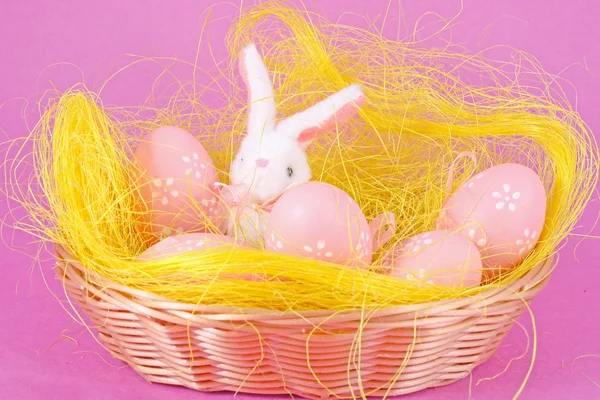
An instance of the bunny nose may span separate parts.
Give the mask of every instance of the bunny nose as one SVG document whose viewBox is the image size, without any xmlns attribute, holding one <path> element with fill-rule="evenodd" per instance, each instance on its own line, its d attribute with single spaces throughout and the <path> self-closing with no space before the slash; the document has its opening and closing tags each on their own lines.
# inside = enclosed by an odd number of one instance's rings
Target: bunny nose
<svg viewBox="0 0 600 400">
<path fill-rule="evenodd" d="M 256 165 L 259 167 L 265 167 L 269 164 L 269 160 L 265 159 L 257 159 L 256 161 Z"/>
</svg>

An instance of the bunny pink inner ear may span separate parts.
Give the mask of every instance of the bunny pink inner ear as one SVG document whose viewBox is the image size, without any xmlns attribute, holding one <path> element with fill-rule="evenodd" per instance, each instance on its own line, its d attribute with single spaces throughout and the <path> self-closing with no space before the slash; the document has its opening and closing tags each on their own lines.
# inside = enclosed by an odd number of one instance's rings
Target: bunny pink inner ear
<svg viewBox="0 0 600 400">
<path fill-rule="evenodd" d="M 364 101 L 364 96 L 360 96 L 353 102 L 343 106 L 329 118 L 317 126 L 313 126 L 300 132 L 297 138 L 298 142 L 303 143 L 310 141 L 324 133 L 335 130 L 337 125 L 341 125 L 351 119 L 363 105 Z"/>
<path fill-rule="evenodd" d="M 245 51 L 242 51 L 242 53 L 239 58 L 238 61 L 238 68 L 243 81 L 245 86 L 247 90 L 247 97 L 248 97 L 247 101 L 250 102 L 252 97 L 250 83 L 249 85 L 248 72 L 246 67 L 245 58 Z"/>
</svg>

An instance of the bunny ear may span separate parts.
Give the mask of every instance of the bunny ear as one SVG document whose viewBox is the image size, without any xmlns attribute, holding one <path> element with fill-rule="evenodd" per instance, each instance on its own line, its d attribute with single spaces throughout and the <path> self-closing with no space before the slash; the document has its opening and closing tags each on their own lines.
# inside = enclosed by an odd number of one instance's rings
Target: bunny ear
<svg viewBox="0 0 600 400">
<path fill-rule="evenodd" d="M 364 101 L 364 94 L 362 88 L 358 85 L 351 85 L 320 102 L 304 111 L 298 113 L 280 122 L 277 127 L 277 130 L 290 135 L 297 139 L 300 144 L 304 146 L 308 145 L 310 141 L 324 133 L 335 130 L 337 126 L 343 124 L 357 114 Z"/>
<path fill-rule="evenodd" d="M 270 130 L 274 129 L 276 114 L 276 109 L 274 96 L 271 82 L 268 71 L 259 52 L 254 44 L 250 44 L 242 51 L 239 61 L 239 69 L 245 84 L 248 91 L 249 108 L 248 117 L 248 135 L 261 135 L 266 130 Z"/>
</svg>

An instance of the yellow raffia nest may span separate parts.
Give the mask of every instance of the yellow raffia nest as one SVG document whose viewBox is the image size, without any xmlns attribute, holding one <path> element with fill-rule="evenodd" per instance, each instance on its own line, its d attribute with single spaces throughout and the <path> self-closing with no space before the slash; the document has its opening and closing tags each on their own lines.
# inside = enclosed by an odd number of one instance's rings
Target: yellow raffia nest
<svg viewBox="0 0 600 400">
<path fill-rule="evenodd" d="M 214 95 L 205 88 L 188 84 L 162 109 L 142 108 L 133 111 L 103 106 L 95 94 L 77 87 L 52 100 L 11 167 L 17 171 L 32 156 L 35 173 L 28 186 L 18 185 L 19 173 L 10 174 L 9 195 L 28 211 L 29 218 L 14 225 L 41 239 L 63 245 L 93 273 L 97 273 L 125 285 L 189 303 L 289 311 L 371 309 L 468 296 L 515 279 L 555 253 L 580 216 L 596 185 L 598 174 L 598 149 L 588 128 L 536 65 L 518 65 L 519 74 L 511 79 L 506 72 L 507 65 L 443 49 L 422 50 L 413 44 L 387 40 L 367 31 L 329 23 L 277 3 L 268 3 L 244 13 L 230 32 L 227 42 L 232 60 L 215 78 L 233 83 L 226 105 L 218 109 L 203 105 L 202 97 Z M 365 87 L 366 103 L 359 118 L 313 144 L 308 152 L 315 179 L 336 185 L 355 198 L 369 219 L 387 210 L 395 213 L 398 223 L 397 235 L 385 248 L 417 233 L 432 229 L 447 195 L 448 168 L 460 151 L 472 151 L 478 158 L 478 165 L 462 161 L 454 177 L 455 189 L 473 172 L 507 161 L 524 163 L 539 172 L 549 195 L 547 217 L 538 248 L 519 266 L 492 284 L 472 289 L 425 286 L 381 274 L 255 250 L 193 252 L 158 261 L 140 262 L 135 259 L 147 246 L 137 227 L 138 187 L 131 177 L 131 151 L 143 133 L 165 124 L 177 125 L 195 134 L 211 155 L 225 183 L 227 172 L 245 125 L 246 94 L 234 67 L 238 51 L 251 40 L 259 44 L 274 79 L 278 108 L 286 116 L 354 82 Z M 259 273 L 271 278 L 259 283 L 231 278 L 231 274 Z M 479 77 L 486 85 L 470 85 L 460 78 L 466 73 Z M 537 77 L 538 90 L 518 79 Z M 33 143 L 33 153 L 25 155 L 26 144 Z"/>
</svg>

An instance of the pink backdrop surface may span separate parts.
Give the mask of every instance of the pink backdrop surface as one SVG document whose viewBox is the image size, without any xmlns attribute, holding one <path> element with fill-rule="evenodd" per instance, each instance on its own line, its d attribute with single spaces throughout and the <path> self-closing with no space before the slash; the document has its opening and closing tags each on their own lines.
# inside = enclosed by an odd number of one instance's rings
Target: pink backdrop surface
<svg viewBox="0 0 600 400">
<path fill-rule="evenodd" d="M 35 100 L 47 88 L 65 89 L 83 78 L 90 89 L 97 90 L 109 75 L 135 59 L 132 55 L 148 57 L 174 57 L 193 62 L 203 21 L 202 12 L 213 5 L 213 22 L 205 32 L 204 41 L 210 40 L 216 60 L 222 59 L 226 54 L 222 38 L 237 13 L 237 5 L 203 0 L 169 2 L 157 0 L 109 0 L 94 2 L 67 0 L 56 2 L 27 0 L 0 3 L 0 117 L 1 141 L 24 136 L 28 128 L 21 114 L 28 100 Z M 149 384 L 101 348 L 83 327 L 74 324 L 63 308 L 65 296 L 58 281 L 54 279 L 51 259 L 34 268 L 30 256 L 0 246 L 2 276 L 0 280 L 0 399 L 12 400 L 61 399 L 158 399 L 185 400 L 233 398 L 231 393 L 206 394 L 179 388 Z M 593 240 L 580 241 L 578 234 L 600 235 L 600 230 L 593 229 L 599 210 L 596 195 L 577 229 L 560 253 L 560 263 L 548 286 L 533 304 L 538 342 L 535 366 L 521 399 L 600 399 L 600 323 L 598 308 L 600 301 L 600 241 Z M 600 3 L 592 0 L 531 0 L 479 1 L 465 0 L 462 12 L 453 25 L 451 39 L 473 52 L 495 45 L 507 45 L 530 53 L 537 58 L 549 73 L 559 74 L 573 84 L 565 89 L 571 101 L 594 131 L 600 132 L 600 80 L 600 25 L 597 19 Z M 521 385 L 531 361 L 532 350 L 528 343 L 532 339 L 531 318 L 526 314 L 503 342 L 496 356 L 473 372 L 472 377 L 442 388 L 427 390 L 404 398 L 409 399 L 511 399 Z M 405 36 L 424 13 L 432 12 L 448 19 L 460 11 L 461 3 L 456 0 L 416 0 L 390 3 L 383 33 L 388 37 Z M 330 0 L 307 2 L 306 6 L 333 20 L 364 27 L 369 20 L 380 27 L 389 2 L 376 0 Z M 103 93 L 104 102 L 123 106 L 138 104 L 145 99 L 161 66 L 137 69 L 118 85 L 108 85 Z M 31 238 L 3 229 L 4 240 L 22 248 L 25 253 L 32 251 Z M 421 22 L 423 37 L 441 26 L 433 14 L 428 14 Z M 30 103 L 25 114 L 30 124 L 36 121 L 36 105 Z M 209 66 L 214 62 L 207 52 L 201 52 L 199 65 Z M 507 58 L 511 52 L 505 48 L 498 48 L 496 55 Z M 502 371 L 511 359 L 515 359 L 504 374 L 489 380 Z M 0 212 L 7 212 L 6 202 L 1 201 Z M 237 399 L 251 399 L 257 396 L 238 395 Z"/>
</svg>

